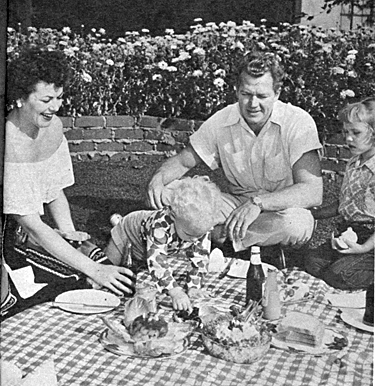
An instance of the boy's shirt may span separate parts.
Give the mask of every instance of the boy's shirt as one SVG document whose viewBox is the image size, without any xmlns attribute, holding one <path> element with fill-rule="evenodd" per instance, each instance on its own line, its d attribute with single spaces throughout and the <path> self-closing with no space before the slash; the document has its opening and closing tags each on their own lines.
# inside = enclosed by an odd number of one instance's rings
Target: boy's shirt
<svg viewBox="0 0 375 386">
<path fill-rule="evenodd" d="M 359 166 L 359 156 L 353 156 L 348 162 L 345 173 L 343 182 L 340 193 L 339 213 L 343 216 L 346 221 L 364 222 L 369 223 L 374 223 L 375 217 L 375 156 L 372 157 L 363 164 Z"/>
<path fill-rule="evenodd" d="M 155 212 L 147 219 L 142 224 L 141 231 L 142 236 L 146 243 L 148 268 L 152 278 L 156 283 L 160 291 L 168 291 L 173 288 L 179 286 L 173 276 L 173 271 L 168 260 L 172 257 L 181 256 L 187 258 L 191 261 L 191 267 L 188 271 L 188 275 L 187 284 L 188 288 L 201 288 L 201 276 L 208 272 L 209 255 L 211 244 L 210 231 L 197 240 L 193 242 L 181 240 L 176 231 L 173 219 L 169 207 L 166 207 Z"/>
</svg>

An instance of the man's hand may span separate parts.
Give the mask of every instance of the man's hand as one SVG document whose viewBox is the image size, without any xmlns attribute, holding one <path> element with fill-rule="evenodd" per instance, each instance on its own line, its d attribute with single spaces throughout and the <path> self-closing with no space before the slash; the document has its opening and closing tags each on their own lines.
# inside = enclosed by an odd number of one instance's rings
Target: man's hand
<svg viewBox="0 0 375 386">
<path fill-rule="evenodd" d="M 59 235 L 65 239 L 70 242 L 76 242 L 79 244 L 80 244 L 85 241 L 90 239 L 91 237 L 88 233 L 80 231 L 75 231 L 65 232 L 58 229 L 55 229 L 55 230 Z"/>
<path fill-rule="evenodd" d="M 260 208 L 256 205 L 252 204 L 250 200 L 241 205 L 233 211 L 227 219 L 225 224 L 227 232 L 227 234 L 231 240 L 242 240 L 244 237 L 248 228 L 258 217 L 261 212 Z"/>
<path fill-rule="evenodd" d="M 147 194 L 148 204 L 151 208 L 156 209 L 161 209 L 163 206 L 162 198 L 162 194 L 164 187 L 163 180 L 161 175 L 156 174 L 151 180 L 148 186 L 148 190 Z"/>
</svg>

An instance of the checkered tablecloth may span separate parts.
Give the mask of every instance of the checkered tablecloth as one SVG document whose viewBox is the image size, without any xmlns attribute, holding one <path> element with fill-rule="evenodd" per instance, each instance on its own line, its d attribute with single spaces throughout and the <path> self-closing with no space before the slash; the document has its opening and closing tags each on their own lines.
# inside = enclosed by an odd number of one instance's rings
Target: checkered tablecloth
<svg viewBox="0 0 375 386">
<path fill-rule="evenodd" d="M 121 357 L 105 350 L 99 342 L 98 337 L 105 327 L 98 315 L 85 315 L 69 313 L 46 304 L 36 306 L 4 321 L 1 326 L 1 359 L 13 361 L 26 375 L 47 360 L 53 359 L 60 386 L 82 386 L 125 385 L 129 386 L 152 385 L 216 386 L 261 385 L 303 386 L 372 385 L 373 347 L 373 335 L 345 324 L 340 318 L 338 309 L 332 308 L 323 298 L 326 292 L 338 292 L 329 287 L 323 282 L 295 268 L 290 275 L 308 284 L 314 296 L 310 301 L 283 306 L 283 313 L 293 310 L 311 313 L 329 326 L 348 336 L 349 345 L 341 361 L 335 361 L 337 352 L 319 357 L 285 351 L 271 347 L 265 356 L 256 363 L 248 365 L 230 363 L 213 357 L 206 353 L 199 339 L 195 338 L 188 350 L 175 357 L 159 359 Z M 219 298 L 243 305 L 245 290 L 245 280 L 226 277 L 220 281 L 217 274 L 209 274 L 205 288 Z M 108 313 L 110 317 L 121 319 L 123 308 L 123 302 L 119 308 Z M 183 263 L 176 261 L 177 278 L 182 279 Z M 139 281 L 146 276 L 142 273 Z"/>
</svg>

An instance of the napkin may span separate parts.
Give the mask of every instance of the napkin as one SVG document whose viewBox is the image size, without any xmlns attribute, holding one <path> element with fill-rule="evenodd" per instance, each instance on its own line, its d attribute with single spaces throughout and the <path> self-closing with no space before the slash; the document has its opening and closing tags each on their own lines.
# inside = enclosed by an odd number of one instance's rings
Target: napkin
<svg viewBox="0 0 375 386">
<path fill-rule="evenodd" d="M 18 386 L 58 386 L 57 378 L 54 367 L 54 361 L 50 360 L 43 363 L 38 367 L 31 373 L 26 376 L 21 382 Z"/>
<path fill-rule="evenodd" d="M 12 362 L 4 361 L 0 361 L 1 369 L 0 378 L 0 382 L 1 386 L 58 386 L 57 378 L 55 373 L 54 364 L 53 360 L 48 360 L 39 366 L 31 373 L 22 378 L 22 371 Z"/>
<path fill-rule="evenodd" d="M 6 263 L 4 265 L 16 288 L 20 296 L 24 299 L 28 298 L 32 296 L 41 289 L 47 285 L 47 283 L 34 283 L 35 277 L 31 266 L 27 266 L 16 270 L 12 270 Z"/>
<path fill-rule="evenodd" d="M 360 291 L 362 292 L 350 293 L 328 294 L 324 295 L 326 299 L 332 306 L 340 308 L 365 308 L 366 304 L 366 291 Z"/>
<path fill-rule="evenodd" d="M 210 254 L 209 258 L 208 271 L 209 272 L 217 273 L 222 271 L 225 268 L 227 259 L 224 257 L 223 253 L 219 248 L 215 248 Z"/>
<path fill-rule="evenodd" d="M 236 259 L 231 266 L 231 267 L 227 275 L 231 277 L 240 278 L 246 278 L 248 269 L 249 269 L 250 262 L 251 261 L 247 260 Z M 268 270 L 277 270 L 277 268 L 271 265 L 266 263 L 262 263 L 262 266 L 264 274 L 267 278 L 268 272 Z"/>
</svg>

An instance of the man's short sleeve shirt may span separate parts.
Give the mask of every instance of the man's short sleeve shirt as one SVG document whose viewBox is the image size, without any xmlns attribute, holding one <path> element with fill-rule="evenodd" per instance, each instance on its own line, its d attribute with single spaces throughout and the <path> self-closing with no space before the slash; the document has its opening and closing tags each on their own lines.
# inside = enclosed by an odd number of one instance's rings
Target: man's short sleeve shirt
<svg viewBox="0 0 375 386">
<path fill-rule="evenodd" d="M 211 169 L 222 168 L 226 177 L 230 183 L 230 190 L 232 194 L 243 195 L 254 193 L 271 192 L 282 189 L 293 184 L 292 167 L 301 157 L 304 153 L 321 148 L 315 123 L 311 116 L 300 108 L 277 100 L 270 118 L 257 137 L 249 127 L 240 114 L 238 103 L 226 107 L 215 114 L 205 122 L 190 138 L 190 143 L 199 156 Z"/>
</svg>

